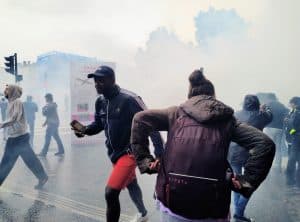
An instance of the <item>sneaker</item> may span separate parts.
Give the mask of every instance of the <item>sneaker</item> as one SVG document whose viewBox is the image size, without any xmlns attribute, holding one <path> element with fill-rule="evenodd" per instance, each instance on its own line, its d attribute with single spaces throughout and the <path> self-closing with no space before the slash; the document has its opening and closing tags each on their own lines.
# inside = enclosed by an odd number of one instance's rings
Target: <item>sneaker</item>
<svg viewBox="0 0 300 222">
<path fill-rule="evenodd" d="M 58 152 L 53 155 L 58 156 L 64 155 L 64 152 Z"/>
<path fill-rule="evenodd" d="M 245 217 L 246 216 L 239 216 L 235 215 L 233 216 L 235 220 L 235 222 L 255 222 L 254 219 Z"/>
<path fill-rule="evenodd" d="M 140 215 L 142 214 L 137 214 L 134 218 L 134 219 L 130 221 L 132 222 L 145 222 L 149 220 L 147 219 L 149 219 L 147 214 L 144 216 Z"/>
<path fill-rule="evenodd" d="M 37 189 L 40 189 L 45 185 L 48 180 L 48 176 L 47 176 L 43 179 L 39 180 L 38 184 L 33 188 Z"/>
</svg>

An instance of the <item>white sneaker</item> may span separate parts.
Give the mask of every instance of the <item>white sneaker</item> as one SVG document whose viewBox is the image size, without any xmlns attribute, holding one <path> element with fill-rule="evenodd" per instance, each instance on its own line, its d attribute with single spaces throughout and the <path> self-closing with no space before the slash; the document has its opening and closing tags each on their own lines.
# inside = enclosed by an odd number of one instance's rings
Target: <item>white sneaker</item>
<svg viewBox="0 0 300 222">
<path fill-rule="evenodd" d="M 147 214 L 144 216 L 140 215 L 142 214 L 138 214 L 134 217 L 134 219 L 130 221 L 132 222 L 144 222 L 148 221 L 149 217 L 148 219 L 148 214 Z"/>
</svg>

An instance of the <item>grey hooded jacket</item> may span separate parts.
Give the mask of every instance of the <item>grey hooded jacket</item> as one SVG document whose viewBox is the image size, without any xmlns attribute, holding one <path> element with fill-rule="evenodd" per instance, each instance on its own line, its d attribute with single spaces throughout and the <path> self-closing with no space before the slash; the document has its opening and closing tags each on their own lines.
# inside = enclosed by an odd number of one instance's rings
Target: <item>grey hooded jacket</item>
<svg viewBox="0 0 300 222">
<path fill-rule="evenodd" d="M 16 85 L 9 85 L 7 86 L 8 92 L 8 105 L 6 113 L 6 119 L 7 120 L 2 123 L 0 123 L 0 128 L 4 128 L 5 138 L 14 138 L 25 134 L 28 133 L 28 129 L 25 116 L 23 104 L 20 98 L 22 94 L 22 88 Z"/>
</svg>

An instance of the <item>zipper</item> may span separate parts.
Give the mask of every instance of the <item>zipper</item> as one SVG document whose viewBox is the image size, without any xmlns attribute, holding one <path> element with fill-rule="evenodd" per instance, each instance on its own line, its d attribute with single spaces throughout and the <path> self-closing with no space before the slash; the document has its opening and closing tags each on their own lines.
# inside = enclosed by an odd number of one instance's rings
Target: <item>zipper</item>
<svg viewBox="0 0 300 222">
<path fill-rule="evenodd" d="M 200 177 L 194 176 L 181 174 L 171 173 L 168 174 L 170 175 L 183 177 L 190 178 L 204 180 L 212 181 L 217 182 L 220 180 L 212 178 Z"/>
<path fill-rule="evenodd" d="M 107 100 L 107 104 L 106 115 L 106 122 L 108 130 L 107 133 L 108 138 L 111 148 L 114 150 L 111 140 L 110 135 L 109 131 L 110 132 L 109 122 L 108 119 L 108 115 L 109 111 L 108 113 L 109 109 L 109 100 Z"/>
</svg>

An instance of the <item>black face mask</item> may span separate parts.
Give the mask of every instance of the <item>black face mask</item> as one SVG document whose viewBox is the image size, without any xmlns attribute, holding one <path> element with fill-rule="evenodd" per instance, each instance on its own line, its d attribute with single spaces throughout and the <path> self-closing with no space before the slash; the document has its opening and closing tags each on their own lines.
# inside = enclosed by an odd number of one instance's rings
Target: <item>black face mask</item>
<svg viewBox="0 0 300 222">
<path fill-rule="evenodd" d="M 8 95 L 5 95 L 5 98 L 8 99 Z"/>
</svg>

